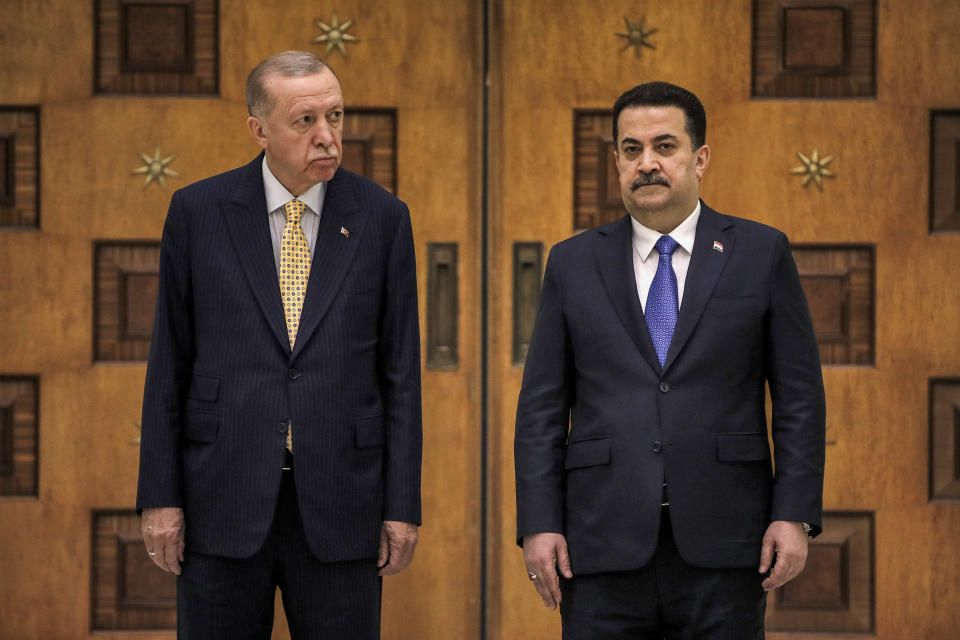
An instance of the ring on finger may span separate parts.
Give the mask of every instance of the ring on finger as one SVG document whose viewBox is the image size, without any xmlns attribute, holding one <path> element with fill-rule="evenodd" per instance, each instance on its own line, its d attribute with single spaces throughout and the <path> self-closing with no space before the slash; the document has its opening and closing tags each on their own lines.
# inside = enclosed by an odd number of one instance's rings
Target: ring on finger
<svg viewBox="0 0 960 640">
<path fill-rule="evenodd" d="M 148 551 L 148 555 L 152 557 L 156 556 L 156 552 L 150 551 Z"/>
<path fill-rule="evenodd" d="M 528 575 L 530 580 L 532 581 L 536 581 L 537 577 L 536 573 L 532 571 L 528 571 Z"/>
</svg>

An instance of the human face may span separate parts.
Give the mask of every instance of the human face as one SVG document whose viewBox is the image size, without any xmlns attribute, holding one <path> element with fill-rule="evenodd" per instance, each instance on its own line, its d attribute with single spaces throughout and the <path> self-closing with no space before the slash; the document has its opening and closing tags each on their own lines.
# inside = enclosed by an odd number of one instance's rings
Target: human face
<svg viewBox="0 0 960 640">
<path fill-rule="evenodd" d="M 681 108 L 673 106 L 643 106 L 625 108 L 619 115 L 617 148 L 614 153 L 618 170 L 623 201 L 629 213 L 646 226 L 662 231 L 661 226 L 673 224 L 667 231 L 671 230 L 693 211 L 699 196 L 699 182 L 709 162 L 709 149 L 705 144 L 695 151 L 685 127 L 685 115 Z"/>
<path fill-rule="evenodd" d="M 327 68 L 318 73 L 310 76 L 289 77 L 273 74 L 264 79 L 264 87 L 275 100 L 273 110 L 263 117 L 251 116 L 248 120 L 248 127 L 253 137 L 264 150 L 268 167 L 283 186 L 295 196 L 299 196 L 315 184 L 331 179 L 342 161 L 342 128 L 344 107 L 340 85 L 333 73 Z"/>
</svg>

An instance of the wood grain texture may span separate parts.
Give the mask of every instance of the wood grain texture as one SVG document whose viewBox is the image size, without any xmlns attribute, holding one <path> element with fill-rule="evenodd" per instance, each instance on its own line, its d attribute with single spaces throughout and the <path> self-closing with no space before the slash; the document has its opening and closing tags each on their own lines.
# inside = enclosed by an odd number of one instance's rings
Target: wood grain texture
<svg viewBox="0 0 960 640">
<path fill-rule="evenodd" d="M 27 229 L 40 227 L 39 195 L 40 187 L 40 113 L 37 107 L 22 107 L 0 106 L 0 182 L 0 228 L 7 227 Z"/>
<path fill-rule="evenodd" d="M 36 497 L 38 489 L 38 461 L 39 419 L 38 413 L 39 397 L 39 381 L 36 377 L 13 376 L 0 376 L 0 497 L 16 496 L 21 497 Z"/>
</svg>

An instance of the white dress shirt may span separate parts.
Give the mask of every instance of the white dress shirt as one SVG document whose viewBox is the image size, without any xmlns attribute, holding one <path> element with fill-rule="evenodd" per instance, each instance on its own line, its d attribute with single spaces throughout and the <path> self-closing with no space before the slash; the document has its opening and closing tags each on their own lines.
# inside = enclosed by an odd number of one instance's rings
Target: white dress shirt
<svg viewBox="0 0 960 640">
<path fill-rule="evenodd" d="M 286 215 L 284 209 L 284 205 L 291 200 L 296 199 L 304 203 L 306 208 L 301 220 L 301 226 L 308 242 L 312 260 L 319 226 L 326 185 L 325 181 L 318 183 L 296 198 L 283 186 L 270 170 L 264 157 L 262 164 L 262 171 L 267 207 L 276 267 L 279 275 L 282 234 L 286 225 Z"/>
<path fill-rule="evenodd" d="M 640 224 L 635 218 L 631 217 L 633 241 L 633 261 L 637 290 L 644 312 L 650 286 L 657 271 L 659 256 L 654 245 L 663 234 Z M 671 253 L 671 263 L 675 272 L 678 286 L 678 309 L 682 302 L 686 276 L 692 253 L 701 206 L 698 199 L 697 205 L 688 217 L 668 234 L 680 245 Z"/>
</svg>

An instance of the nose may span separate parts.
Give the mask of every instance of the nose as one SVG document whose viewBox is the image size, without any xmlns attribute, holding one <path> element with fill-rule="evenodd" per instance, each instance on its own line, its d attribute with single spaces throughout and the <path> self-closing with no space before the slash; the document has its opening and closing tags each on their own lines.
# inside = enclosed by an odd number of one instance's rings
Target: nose
<svg viewBox="0 0 960 640">
<path fill-rule="evenodd" d="M 325 148 L 329 148 L 333 146 L 334 139 L 332 130 L 328 122 L 324 119 L 320 119 L 314 127 L 312 141 L 315 146 L 322 146 Z"/>
<path fill-rule="evenodd" d="M 638 170 L 645 174 L 660 170 L 659 160 L 654 152 L 650 149 L 645 149 L 641 154 L 638 165 Z"/>
</svg>

